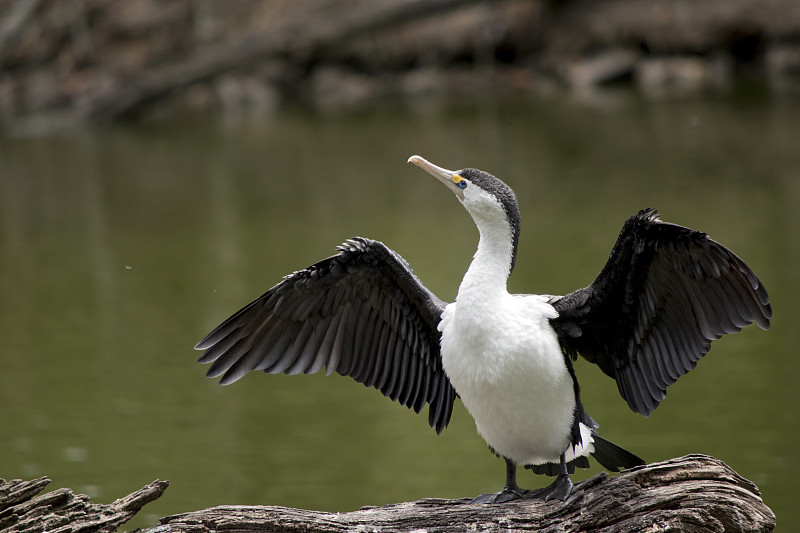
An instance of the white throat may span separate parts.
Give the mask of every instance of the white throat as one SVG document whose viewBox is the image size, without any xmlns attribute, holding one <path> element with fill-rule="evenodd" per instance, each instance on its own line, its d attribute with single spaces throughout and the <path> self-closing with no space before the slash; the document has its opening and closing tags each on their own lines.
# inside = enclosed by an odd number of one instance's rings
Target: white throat
<svg viewBox="0 0 800 533">
<path fill-rule="evenodd" d="M 458 295 L 456 301 L 480 306 L 481 302 L 491 304 L 496 303 L 496 298 L 507 296 L 507 281 L 510 274 L 513 251 L 513 244 L 512 231 L 505 219 L 499 220 L 491 215 L 496 213 L 475 212 L 469 210 L 479 230 L 480 238 L 477 250 L 459 288 Z"/>
</svg>

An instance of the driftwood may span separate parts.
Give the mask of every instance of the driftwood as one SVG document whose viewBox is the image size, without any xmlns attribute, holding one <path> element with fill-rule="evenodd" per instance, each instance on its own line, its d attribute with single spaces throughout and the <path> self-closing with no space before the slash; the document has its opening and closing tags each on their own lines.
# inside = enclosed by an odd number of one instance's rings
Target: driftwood
<svg viewBox="0 0 800 533">
<path fill-rule="evenodd" d="M 87 495 L 77 495 L 70 489 L 62 488 L 37 496 L 51 481 L 47 476 L 29 481 L 14 480 L 8 481 L 0 479 L 0 533 L 77 533 L 112 532 L 132 517 L 146 504 L 160 497 L 170 482 L 157 480 L 131 494 L 106 505 L 93 503 Z"/>
<path fill-rule="evenodd" d="M 333 513 L 269 506 L 223 506 L 161 518 L 160 524 L 141 533 L 199 533 L 264 531 L 275 532 L 413 531 L 440 532 L 486 531 L 601 532 L 672 531 L 691 532 L 771 532 L 775 526 L 775 515 L 761 500 L 757 487 L 719 460 L 703 455 L 690 455 L 647 465 L 613 476 L 602 473 L 576 485 L 573 493 L 566 502 L 527 500 L 498 505 L 468 505 L 469 499 L 452 500 L 428 498 L 413 502 L 363 508 L 355 512 Z M 34 497 L 49 481 L 46 477 L 27 482 L 0 482 L 0 533 L 73 533 L 111 532 L 144 505 L 160 496 L 166 488 L 168 482 L 156 481 L 134 493 L 108 505 L 91 504 L 86 496 L 77 496 L 66 488 Z"/>
</svg>

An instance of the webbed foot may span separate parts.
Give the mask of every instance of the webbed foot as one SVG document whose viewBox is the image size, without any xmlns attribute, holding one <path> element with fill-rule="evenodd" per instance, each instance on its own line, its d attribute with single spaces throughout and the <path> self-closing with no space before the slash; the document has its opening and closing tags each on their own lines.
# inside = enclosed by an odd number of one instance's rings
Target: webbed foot
<svg viewBox="0 0 800 533">
<path fill-rule="evenodd" d="M 472 500 L 469 504 L 479 504 L 477 503 L 489 504 L 504 503 L 527 497 L 532 491 L 527 490 L 516 487 L 506 487 L 501 491 L 496 493 L 482 494 Z"/>
<path fill-rule="evenodd" d="M 527 491 L 531 493 L 531 497 L 548 501 L 552 499 L 559 499 L 563 501 L 567 499 L 571 493 L 573 485 L 568 475 L 560 474 L 553 483 L 544 488 L 532 491 Z"/>
</svg>

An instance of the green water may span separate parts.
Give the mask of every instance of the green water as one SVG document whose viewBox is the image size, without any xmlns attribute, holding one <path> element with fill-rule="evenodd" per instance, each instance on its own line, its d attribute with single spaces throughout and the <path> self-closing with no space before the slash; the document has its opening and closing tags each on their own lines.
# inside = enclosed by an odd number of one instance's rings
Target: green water
<svg viewBox="0 0 800 533">
<path fill-rule="evenodd" d="M 800 183 L 800 101 L 787 97 L 740 95 L 654 104 L 614 92 L 592 102 L 567 99 L 426 103 L 327 116 L 294 109 L 267 116 L 179 119 L 167 123 L 95 127 L 34 138 L 0 138 L 0 478 L 52 477 L 50 488 L 69 487 L 107 503 L 159 478 L 172 481 L 167 493 L 124 527 L 153 525 L 158 517 L 220 504 L 273 504 L 337 511 L 425 497 L 462 497 L 499 489 L 504 479 L 503 463 L 489 453 L 459 403 L 449 428 L 438 438 L 425 420 L 344 377 L 251 375 L 227 388 L 207 379 L 191 346 L 215 325 L 284 276 L 329 254 L 347 237 L 361 235 L 382 240 L 405 257 L 429 288 L 450 301 L 475 249 L 477 233 L 467 214 L 441 185 L 405 160 L 415 152 L 449 168 L 480 167 L 506 180 L 518 192 L 523 218 L 518 264 L 510 283 L 514 292 L 564 293 L 588 284 L 601 267 L 625 218 L 642 207 L 659 207 L 665 219 L 707 231 L 746 260 L 770 290 L 775 317 L 770 333 L 753 328 L 719 341 L 698 368 L 670 389 L 668 398 L 649 420 L 629 412 L 610 379 L 586 362 L 577 364 L 587 410 L 601 423 L 603 435 L 651 461 L 697 452 L 715 455 L 758 484 L 784 531 L 800 527 L 794 508 L 799 367 L 797 345 Z M 520 471 L 520 484 L 532 488 L 548 481 Z"/>
</svg>

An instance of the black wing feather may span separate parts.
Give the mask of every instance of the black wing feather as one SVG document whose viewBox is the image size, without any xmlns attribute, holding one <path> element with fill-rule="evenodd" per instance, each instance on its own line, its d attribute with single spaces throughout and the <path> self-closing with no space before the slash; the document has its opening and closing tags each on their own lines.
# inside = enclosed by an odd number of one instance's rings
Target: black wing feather
<svg viewBox="0 0 800 533">
<path fill-rule="evenodd" d="M 550 301 L 560 315 L 551 321 L 566 352 L 574 357 L 579 354 L 616 380 L 620 393 L 632 410 L 648 416 L 664 398 L 668 387 L 695 366 L 697 362 L 723 334 L 736 332 L 755 322 L 763 329 L 769 329 L 772 313 L 766 289 L 747 265 L 735 254 L 703 233 L 659 220 L 656 210 L 642 210 L 626 222 L 604 268 L 590 286 Z"/>
<path fill-rule="evenodd" d="M 339 246 L 339 253 L 291 275 L 230 317 L 196 345 L 196 349 L 205 351 L 198 362 L 212 364 L 207 373 L 209 377 L 221 377 L 220 384 L 230 384 L 253 370 L 285 374 L 315 373 L 325 367 L 327 375 L 333 372 L 349 376 L 418 412 L 429 403 L 429 423 L 439 433 L 446 427 L 451 415 L 455 392 L 443 370 L 439 348 L 440 334 L 437 328 L 445 304 L 423 285 L 400 256 L 380 242 L 357 237 Z"/>
</svg>

